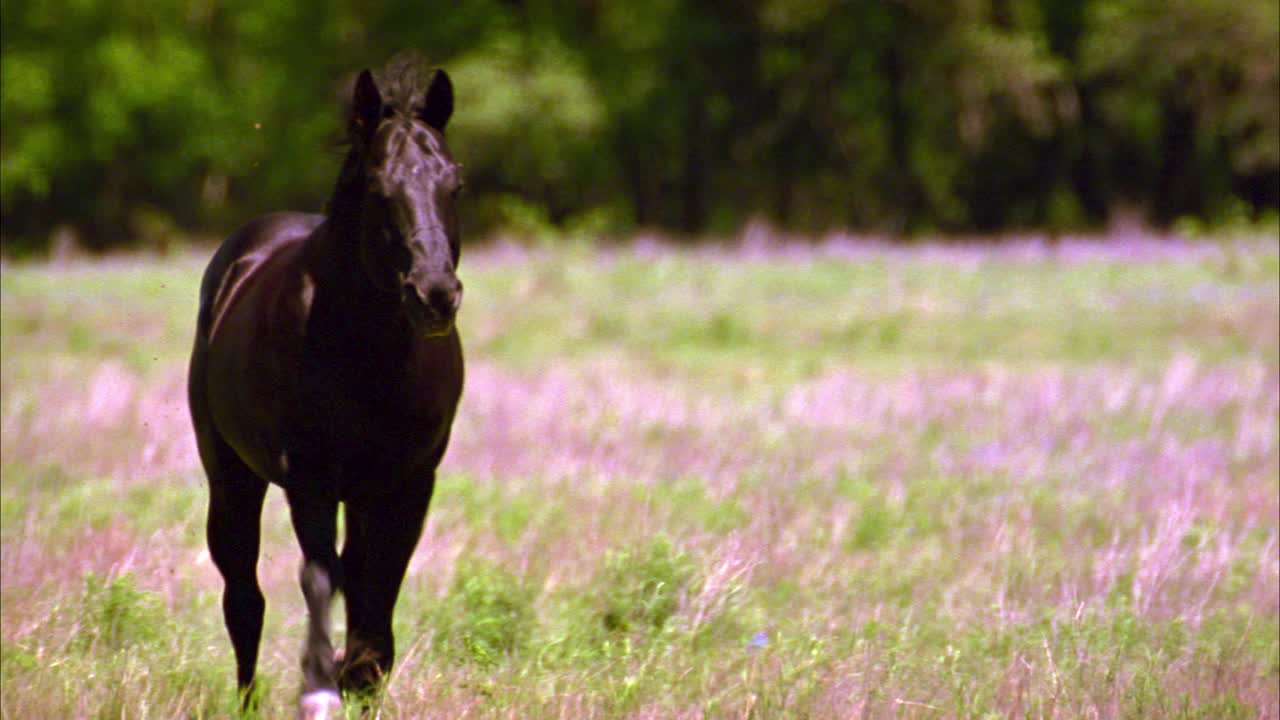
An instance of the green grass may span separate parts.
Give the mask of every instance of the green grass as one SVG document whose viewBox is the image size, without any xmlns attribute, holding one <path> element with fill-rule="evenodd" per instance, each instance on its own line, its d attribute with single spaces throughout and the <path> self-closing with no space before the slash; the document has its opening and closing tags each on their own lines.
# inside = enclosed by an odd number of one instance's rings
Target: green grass
<svg viewBox="0 0 1280 720">
<path fill-rule="evenodd" d="M 467 291 L 490 306 L 482 318 L 472 318 L 471 345 L 503 362 L 527 366 L 614 353 L 658 369 L 704 376 L 757 375 L 781 383 L 848 363 L 895 372 L 911 366 L 951 366 L 995 361 L 1028 365 L 1050 362 L 1163 361 L 1194 338 L 1194 351 L 1217 361 L 1255 350 L 1274 362 L 1277 344 L 1267 334 L 1275 258 L 1235 262 L 1164 262 L 1138 266 L 1116 263 L 1036 264 L 993 258 L 958 266 L 941 260 L 844 262 L 743 261 L 719 263 L 675 254 L 653 259 L 623 256 L 604 262 L 567 263 L 560 256 L 536 257 L 515 272 L 472 277 Z M 1205 289 L 1226 296 L 1204 301 Z"/>
<path fill-rule="evenodd" d="M 1280 486 L 1280 290 L 1274 241 L 1126 259 L 1124 252 L 1071 261 L 994 249 L 874 251 L 854 254 L 555 250 L 469 253 L 461 271 L 468 290 L 461 321 L 470 370 L 463 406 L 395 619 L 399 662 L 374 711 L 380 717 L 771 718 L 1256 718 L 1280 714 Z M 0 716 L 18 718 L 221 718 L 235 714 L 233 664 L 219 609 L 221 583 L 203 545 L 205 494 L 186 416 L 184 379 L 202 258 L 182 257 L 52 267 L 30 263 L 4 266 L 0 320 L 0 470 Z M 268 494 L 259 574 L 269 602 L 260 666 L 262 717 L 288 717 L 296 700 L 305 617 L 296 578 L 299 555 L 280 492 Z"/>
</svg>

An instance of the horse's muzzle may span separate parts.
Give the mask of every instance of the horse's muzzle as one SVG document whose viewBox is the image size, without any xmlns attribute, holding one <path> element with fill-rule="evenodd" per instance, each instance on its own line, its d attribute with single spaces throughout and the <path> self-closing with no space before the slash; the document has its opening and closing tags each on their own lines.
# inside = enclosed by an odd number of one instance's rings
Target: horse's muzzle
<svg viewBox="0 0 1280 720">
<path fill-rule="evenodd" d="M 449 275 L 429 283 L 404 282 L 401 289 L 401 297 L 409 318 L 414 327 L 428 336 L 438 336 L 447 334 L 452 328 L 462 297 L 462 284 L 456 277 Z"/>
</svg>

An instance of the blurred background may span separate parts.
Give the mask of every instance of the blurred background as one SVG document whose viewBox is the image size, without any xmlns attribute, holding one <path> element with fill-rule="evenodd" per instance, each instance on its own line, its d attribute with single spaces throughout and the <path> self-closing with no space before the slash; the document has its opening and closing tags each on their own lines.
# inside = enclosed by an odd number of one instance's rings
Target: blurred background
<svg viewBox="0 0 1280 720">
<path fill-rule="evenodd" d="M 187 371 L 203 269 L 212 243 L 260 212 L 323 209 L 341 162 L 340 94 L 357 72 L 413 48 L 450 72 L 458 94 L 448 139 L 467 172 L 463 224 L 467 385 L 427 525 L 395 612 L 402 657 L 374 711 L 383 717 L 760 718 L 1074 718 L 1178 720 L 1280 719 L 1280 62 L 1280 0 L 468 0 L 433 4 L 393 0 L 0 0 L 0 718 L 238 718 L 232 654 L 219 612 L 222 584 L 205 545 L 206 484 L 189 422 Z M 307 613 L 297 586 L 299 552 L 283 492 L 267 496 L 259 573 L 267 601 L 261 717 L 291 717 Z"/>
<path fill-rule="evenodd" d="M 192 237 L 222 235 L 254 214 L 279 209 L 319 211 L 333 184 L 340 156 L 339 92 L 354 70 L 380 65 L 400 48 L 417 48 L 451 73 L 458 94 L 450 144 L 469 172 L 464 231 L 472 240 L 502 233 L 531 238 L 605 238 L 649 230 L 684 239 L 731 234 L 754 221 L 806 235 L 839 228 L 890 235 L 1099 230 L 1120 219 L 1163 227 L 1204 227 L 1272 219 L 1280 203 L 1280 0 L 894 0 L 530 1 L 464 0 L 447 9 L 401 0 L 348 3 L 307 0 L 173 0 L 139 3 L 110 0 L 5 0 L 0 18 L 0 179 L 5 255 L 41 253 L 58 244 L 100 249 L 128 246 L 170 247 Z"/>
</svg>

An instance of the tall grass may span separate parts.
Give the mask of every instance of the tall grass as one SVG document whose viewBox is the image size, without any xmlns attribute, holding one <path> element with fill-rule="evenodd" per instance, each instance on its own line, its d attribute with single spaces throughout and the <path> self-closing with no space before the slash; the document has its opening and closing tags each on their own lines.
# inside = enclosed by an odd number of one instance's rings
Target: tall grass
<svg viewBox="0 0 1280 720">
<path fill-rule="evenodd" d="M 1084 244 L 898 248 L 848 242 L 679 252 L 643 243 L 613 251 L 484 249 L 465 258 L 468 297 L 461 318 L 470 371 L 461 413 L 395 619 L 400 660 L 375 710 L 380 717 L 819 718 L 1274 718 L 1280 716 L 1280 258 L 1274 241 L 1184 245 L 1132 238 L 1110 246 Z M 204 489 L 186 418 L 183 382 L 201 258 L 63 266 L 7 265 L 1 290 L 0 713 L 7 718 L 212 718 L 234 714 L 233 663 L 219 612 L 220 582 L 203 546 Z M 297 694 L 304 611 L 296 583 L 298 555 L 280 493 L 269 494 L 259 572 L 269 601 L 262 657 L 263 717 L 286 717 Z"/>
</svg>

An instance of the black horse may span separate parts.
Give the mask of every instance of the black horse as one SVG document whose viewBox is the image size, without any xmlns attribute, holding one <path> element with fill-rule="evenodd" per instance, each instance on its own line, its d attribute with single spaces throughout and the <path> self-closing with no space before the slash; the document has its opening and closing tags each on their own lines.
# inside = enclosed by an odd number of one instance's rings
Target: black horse
<svg viewBox="0 0 1280 720">
<path fill-rule="evenodd" d="M 376 79 L 367 69 L 356 80 L 348 115 L 349 149 L 325 216 L 283 212 L 258 218 L 233 233 L 215 253 L 202 280 L 197 330 L 189 375 L 189 399 L 199 451 L 211 487 L 206 536 L 213 561 L 224 578 L 223 613 L 236 656 L 239 685 L 247 700 L 255 672 L 265 603 L 256 575 L 262 506 L 269 482 L 283 487 L 303 556 L 301 583 L 309 614 L 309 631 L 303 655 L 302 716 L 322 717 L 341 709 L 340 690 L 372 689 L 393 663 L 392 613 L 411 554 L 422 532 L 438 464 L 444 455 L 463 382 L 463 357 L 454 322 L 463 291 L 455 273 L 459 259 L 459 235 L 454 206 L 462 178 L 442 136 L 453 109 L 452 84 L 443 69 L 428 77 L 414 62 L 393 61 Z M 346 652 L 335 654 L 329 636 L 329 607 L 334 592 L 344 592 L 347 615 Z M 342 555 L 337 554 L 336 522 L 340 502 L 346 517 Z"/>
</svg>

